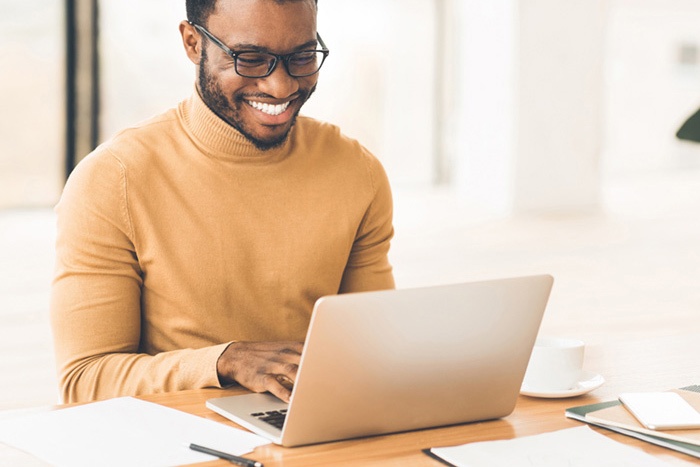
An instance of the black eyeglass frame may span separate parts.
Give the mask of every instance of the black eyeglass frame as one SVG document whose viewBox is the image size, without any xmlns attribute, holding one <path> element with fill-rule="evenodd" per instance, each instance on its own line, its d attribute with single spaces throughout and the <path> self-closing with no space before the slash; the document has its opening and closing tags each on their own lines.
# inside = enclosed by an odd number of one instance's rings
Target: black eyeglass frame
<svg viewBox="0 0 700 467">
<path fill-rule="evenodd" d="M 203 34 L 233 59 L 235 72 L 239 75 L 246 78 L 264 78 L 270 76 L 276 68 L 278 63 L 282 62 L 287 73 L 292 77 L 299 78 L 311 76 L 319 72 L 322 66 L 329 54 L 329 50 L 318 32 L 316 36 L 321 49 L 304 50 L 285 54 L 276 54 L 269 52 L 261 52 L 247 51 L 237 52 L 232 50 L 219 39 L 202 26 L 198 24 L 189 21 L 187 22 L 198 31 Z M 267 55 L 274 57 L 265 74 L 252 76 L 239 72 L 237 56 L 245 53 L 257 53 Z M 314 72 L 306 74 L 295 74 L 290 71 L 289 64 L 289 60 L 298 54 L 312 51 L 321 53 L 323 58 Z"/>
</svg>

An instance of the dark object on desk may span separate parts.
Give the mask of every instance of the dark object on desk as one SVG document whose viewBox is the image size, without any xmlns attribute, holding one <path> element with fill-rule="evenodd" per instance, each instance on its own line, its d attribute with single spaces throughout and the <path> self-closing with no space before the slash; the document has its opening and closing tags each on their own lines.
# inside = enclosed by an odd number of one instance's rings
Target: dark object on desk
<svg viewBox="0 0 700 467">
<path fill-rule="evenodd" d="M 437 461 L 446 466 L 451 467 L 458 467 L 453 464 L 440 457 L 432 452 L 431 448 L 427 448 L 427 449 L 420 450 L 429 457 Z"/>
<path fill-rule="evenodd" d="M 675 136 L 679 139 L 695 142 L 700 142 L 700 109 L 693 114 L 693 115 L 689 117 L 677 132 Z"/>
<path fill-rule="evenodd" d="M 263 464 L 261 462 L 241 457 L 231 454 L 219 451 L 192 443 L 189 446 L 190 449 L 200 452 L 218 457 L 229 461 L 237 465 L 244 467 L 263 467 Z"/>
</svg>

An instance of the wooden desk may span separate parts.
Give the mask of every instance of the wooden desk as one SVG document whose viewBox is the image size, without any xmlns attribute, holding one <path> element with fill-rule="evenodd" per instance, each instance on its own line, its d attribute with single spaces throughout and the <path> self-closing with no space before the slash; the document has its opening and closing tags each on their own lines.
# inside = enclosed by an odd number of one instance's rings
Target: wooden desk
<svg viewBox="0 0 700 467">
<path fill-rule="evenodd" d="M 261 461 L 267 466 L 324 466 L 336 464 L 355 465 L 438 466 L 443 465 L 420 452 L 425 448 L 454 445 L 476 441 L 506 439 L 580 426 L 580 422 L 565 418 L 564 411 L 568 407 L 615 399 L 618 393 L 627 390 L 662 390 L 700 383 L 697 363 L 694 354 L 700 334 L 689 329 L 687 333 L 673 333 L 652 338 L 630 336 L 623 340 L 597 342 L 591 335 L 592 344 L 587 347 L 586 367 L 603 374 L 607 381 L 602 387 L 587 395 L 568 399 L 540 399 L 520 396 L 514 413 L 504 419 L 456 426 L 295 448 L 284 448 L 270 444 L 260 447 L 248 457 Z M 204 407 L 206 399 L 245 392 L 241 389 L 217 390 L 211 389 L 147 396 L 144 399 L 235 426 L 235 425 Z M 595 428 L 599 432 L 622 443 L 637 447 L 674 465 L 687 466 L 698 465 L 698 459 L 609 431 Z M 201 464 L 209 466 L 231 466 L 227 462 L 218 461 Z"/>
<path fill-rule="evenodd" d="M 692 327 L 651 337 L 645 334 L 610 340 L 610 333 L 581 335 L 587 342 L 585 368 L 603 374 L 607 381 L 602 387 L 587 395 L 569 399 L 540 399 L 521 396 L 513 414 L 501 420 L 469 424 L 295 448 L 284 448 L 271 444 L 260 447 L 247 457 L 262 461 L 268 467 L 283 465 L 287 467 L 300 466 L 354 465 L 361 466 L 441 466 L 441 463 L 426 456 L 420 450 L 431 447 L 455 445 L 476 441 L 506 439 L 580 426 L 580 422 L 565 418 L 564 412 L 567 407 L 599 402 L 616 398 L 618 393 L 628 390 L 660 390 L 700 383 L 700 375 L 695 357 L 700 333 Z M 242 389 L 206 389 L 145 396 L 141 398 L 234 426 L 236 425 L 205 408 L 205 401 L 210 398 L 243 393 Z M 595 428 L 599 432 L 618 441 L 641 449 L 677 466 L 699 465 L 698 459 L 609 431 Z M 0 449 L 0 465 L 42 465 L 15 454 L 8 456 Z M 215 467 L 233 465 L 224 461 L 214 461 L 199 465 Z M 9 459 L 10 464 L 2 464 Z"/>
</svg>

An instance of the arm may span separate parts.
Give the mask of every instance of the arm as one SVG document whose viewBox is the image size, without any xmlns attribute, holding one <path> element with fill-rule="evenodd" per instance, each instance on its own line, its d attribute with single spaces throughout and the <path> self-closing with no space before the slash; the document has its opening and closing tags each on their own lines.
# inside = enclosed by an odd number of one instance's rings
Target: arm
<svg viewBox="0 0 700 467">
<path fill-rule="evenodd" d="M 85 401 L 117 396 L 195 388 L 219 385 L 215 362 L 229 343 L 197 349 L 184 349 L 150 355 L 140 351 L 141 331 L 141 287 L 143 282 L 126 200 L 127 184 L 123 166 L 109 154 L 103 152 L 82 162 L 71 176 L 57 209 L 56 269 L 51 298 L 51 316 L 62 397 L 66 402 Z"/>
<path fill-rule="evenodd" d="M 103 152 L 85 161 L 73 172 L 58 206 L 57 268 L 52 291 L 51 316 L 62 397 L 67 402 L 86 401 L 118 396 L 217 386 L 237 382 L 254 391 L 261 392 L 267 390 L 284 400 L 289 400 L 290 389 L 287 383 L 295 380 L 302 344 L 298 342 L 267 343 L 245 342 L 226 343 L 202 348 L 185 348 L 151 355 L 144 351 L 142 321 L 144 317 L 142 290 L 144 274 L 137 251 L 138 242 L 131 223 L 128 195 L 128 183 L 123 166 L 108 153 Z"/>
<path fill-rule="evenodd" d="M 393 226 L 393 205 L 391 191 L 388 179 L 384 170 L 378 160 L 369 154 L 366 154 L 369 173 L 372 181 L 373 197 L 366 211 L 354 241 L 341 284 L 339 293 L 390 289 L 395 287 L 391 264 L 388 259 L 390 243 L 394 233 Z"/>
</svg>

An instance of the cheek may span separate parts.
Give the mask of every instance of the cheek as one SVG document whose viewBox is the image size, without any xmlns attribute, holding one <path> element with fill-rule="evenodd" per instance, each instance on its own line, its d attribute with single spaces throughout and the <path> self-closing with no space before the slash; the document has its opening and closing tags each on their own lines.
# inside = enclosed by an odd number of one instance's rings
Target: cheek
<svg viewBox="0 0 700 467">
<path fill-rule="evenodd" d="M 318 74 L 312 76 L 304 78 L 300 78 L 299 81 L 300 87 L 307 91 L 309 91 L 313 89 L 315 89 L 318 79 Z"/>
<path fill-rule="evenodd" d="M 225 96 L 227 100 L 231 101 L 232 103 L 237 100 L 236 96 L 242 92 L 246 86 L 250 86 L 246 79 L 239 76 L 235 71 L 232 64 L 227 64 L 218 66 L 214 64 L 208 69 L 210 79 L 215 85 L 219 92 Z"/>
<path fill-rule="evenodd" d="M 226 70 L 222 72 L 217 73 L 217 79 L 219 86 L 226 94 L 230 96 L 235 94 L 239 92 L 245 88 L 246 84 L 235 72 Z"/>
</svg>

